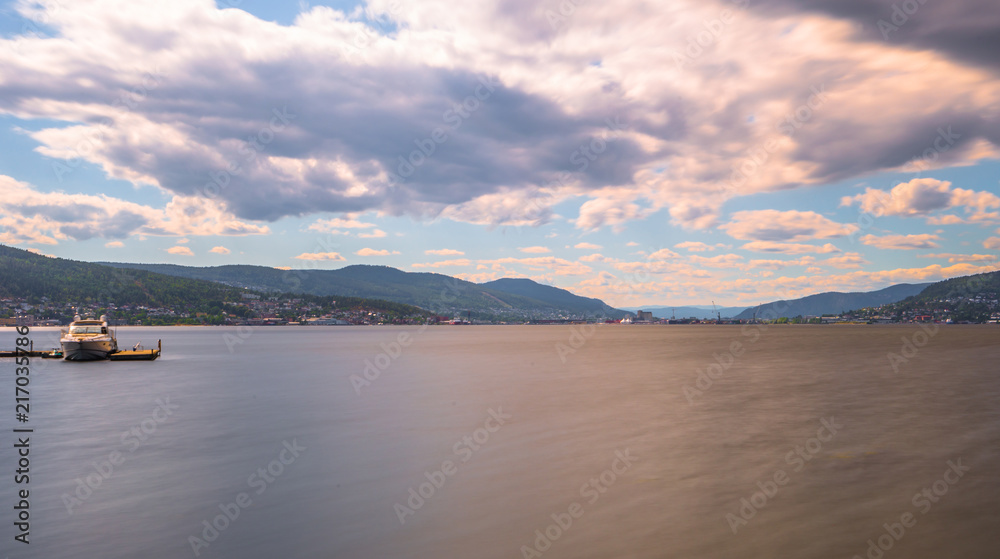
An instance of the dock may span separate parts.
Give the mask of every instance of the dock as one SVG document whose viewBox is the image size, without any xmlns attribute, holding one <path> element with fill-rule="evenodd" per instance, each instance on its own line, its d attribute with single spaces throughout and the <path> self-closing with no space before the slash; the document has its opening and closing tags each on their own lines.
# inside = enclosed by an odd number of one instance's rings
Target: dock
<svg viewBox="0 0 1000 559">
<path fill-rule="evenodd" d="M 162 349 L 162 342 L 158 340 L 157 349 L 138 349 L 141 346 L 136 346 L 137 349 L 118 351 L 109 355 L 109 359 L 113 361 L 151 361 L 158 358 Z"/>
<path fill-rule="evenodd" d="M 129 350 L 116 352 L 109 355 L 109 359 L 113 361 L 121 361 L 154 360 L 158 358 L 160 353 L 160 349 L 150 349 L 148 350 Z"/>
</svg>

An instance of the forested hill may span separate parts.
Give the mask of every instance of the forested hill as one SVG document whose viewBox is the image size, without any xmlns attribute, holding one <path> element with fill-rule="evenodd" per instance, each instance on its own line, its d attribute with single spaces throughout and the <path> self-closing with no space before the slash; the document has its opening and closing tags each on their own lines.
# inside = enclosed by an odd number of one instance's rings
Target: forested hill
<svg viewBox="0 0 1000 559">
<path fill-rule="evenodd" d="M 224 303 L 239 303 L 245 293 L 274 296 L 216 282 L 175 276 L 136 269 L 120 268 L 59 258 L 52 258 L 0 244 L 0 298 L 11 298 L 36 303 L 44 298 L 51 303 L 103 306 L 113 304 L 119 307 L 130 306 L 160 307 L 184 311 L 207 311 Z M 395 316 L 412 316 L 429 314 L 421 309 L 391 301 L 345 296 L 318 297 L 307 295 L 297 295 L 314 304 L 337 309 L 362 309 L 386 313 Z M 289 294 L 281 294 L 282 298 L 289 298 Z"/>
</svg>

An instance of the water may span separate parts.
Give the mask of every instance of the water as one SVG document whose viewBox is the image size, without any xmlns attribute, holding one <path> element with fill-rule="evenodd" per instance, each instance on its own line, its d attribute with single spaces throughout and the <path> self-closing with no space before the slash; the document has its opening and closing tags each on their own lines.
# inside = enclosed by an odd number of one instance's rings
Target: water
<svg viewBox="0 0 1000 559">
<path fill-rule="evenodd" d="M 1000 487 L 1000 328 L 945 326 L 931 335 L 914 326 L 773 326 L 764 331 L 733 326 L 616 326 L 580 327 L 281 327 L 244 330 L 213 328 L 121 328 L 121 346 L 164 340 L 164 356 L 156 362 L 74 363 L 33 360 L 31 378 L 30 545 L 14 542 L 14 425 L 13 361 L 0 360 L 4 398 L 0 490 L 0 553 L 16 558 L 175 558 L 199 557 L 368 558 L 386 557 L 597 558 L 865 557 L 871 539 L 886 558 L 996 558 Z M 52 346 L 52 331 L 32 329 L 36 347 Z M 14 330 L 0 329 L 0 350 L 13 347 Z M 367 360 L 385 371 L 360 384 Z M 899 353 L 894 372 L 888 353 Z M 951 460 L 963 474 L 949 473 Z"/>
</svg>

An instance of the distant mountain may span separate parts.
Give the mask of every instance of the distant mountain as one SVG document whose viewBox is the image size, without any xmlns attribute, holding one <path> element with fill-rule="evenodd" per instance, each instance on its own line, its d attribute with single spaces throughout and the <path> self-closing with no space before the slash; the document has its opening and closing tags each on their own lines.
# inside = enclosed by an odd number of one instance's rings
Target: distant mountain
<svg viewBox="0 0 1000 559">
<path fill-rule="evenodd" d="M 713 319 L 717 317 L 716 311 L 713 311 L 711 307 L 706 308 L 698 306 L 658 307 L 627 307 L 626 309 L 631 311 L 640 310 L 652 312 L 655 318 L 669 318 L 674 317 L 679 318 Z M 748 307 L 719 307 L 718 312 L 724 318 L 732 318 L 744 311 Z"/>
<path fill-rule="evenodd" d="M 563 289 L 541 284 L 525 278 L 504 278 L 481 284 L 484 287 L 493 290 L 546 302 L 562 309 L 572 309 L 576 312 L 593 315 L 618 316 L 624 313 L 609 306 L 600 299 L 582 297 Z"/>
<path fill-rule="evenodd" d="M 819 316 L 825 314 L 839 314 L 846 311 L 897 302 L 911 296 L 919 294 L 932 284 L 924 283 L 921 284 L 897 284 L 874 292 L 827 292 L 792 300 L 783 300 L 769 303 L 756 307 L 751 307 L 738 314 L 735 319 L 752 319 L 755 313 L 758 318 L 792 317 L 799 316 Z"/>
<path fill-rule="evenodd" d="M 340 295 L 382 299 L 416 306 L 444 315 L 470 314 L 482 318 L 539 318 L 559 316 L 598 316 L 619 317 L 627 314 L 597 300 L 577 296 L 565 290 L 539 284 L 530 280 L 500 280 L 481 285 L 440 274 L 407 272 L 385 266 L 354 265 L 335 270 L 282 270 L 262 266 L 236 265 L 213 267 L 191 267 L 161 264 L 102 263 L 109 266 L 145 270 L 182 277 L 207 280 L 253 289 L 322 295 Z"/>
</svg>

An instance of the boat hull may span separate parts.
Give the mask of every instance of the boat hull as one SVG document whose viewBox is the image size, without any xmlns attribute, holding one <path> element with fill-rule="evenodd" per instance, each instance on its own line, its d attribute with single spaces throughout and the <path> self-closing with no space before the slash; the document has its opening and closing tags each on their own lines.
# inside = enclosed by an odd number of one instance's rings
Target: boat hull
<svg viewBox="0 0 1000 559">
<path fill-rule="evenodd" d="M 63 340 L 61 343 L 64 359 L 70 361 L 87 361 L 108 359 L 109 355 L 117 350 L 116 344 L 110 340 L 99 340 L 69 341 Z"/>
</svg>

